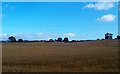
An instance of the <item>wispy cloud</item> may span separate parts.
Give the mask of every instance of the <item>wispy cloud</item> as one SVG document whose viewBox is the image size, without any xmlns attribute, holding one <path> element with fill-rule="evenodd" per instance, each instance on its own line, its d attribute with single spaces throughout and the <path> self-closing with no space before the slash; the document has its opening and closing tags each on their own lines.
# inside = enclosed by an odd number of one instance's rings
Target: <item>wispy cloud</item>
<svg viewBox="0 0 120 74">
<path fill-rule="evenodd" d="M 25 40 L 43 40 L 56 39 L 59 37 L 71 37 L 69 38 L 77 36 L 73 33 L 60 34 L 50 33 L 22 33 L 14 34 L 16 33 L 12 34 L 0 34 L 0 38 L 1 36 L 3 40 L 7 40 L 9 38 L 7 37 L 13 36 L 17 38 L 17 39 L 21 38 Z"/>
<path fill-rule="evenodd" d="M 7 36 L 15 36 L 17 38 L 21 38 L 30 40 L 41 39 L 46 39 L 53 38 L 57 35 L 53 34 L 45 33 L 20 33 L 18 34 L 10 34 Z"/>
<path fill-rule="evenodd" d="M 16 7 L 12 5 L 5 3 L 7 4 L 4 4 L 2 8 L 5 9 L 3 8 L 7 8 L 12 10 Z"/>
<path fill-rule="evenodd" d="M 111 14 L 109 14 L 105 15 L 101 16 L 103 17 L 97 18 L 97 21 L 104 22 L 113 22 L 115 20 L 116 16 Z"/>
<path fill-rule="evenodd" d="M 120 0 L 96 0 L 99 2 L 118 2 Z"/>
<path fill-rule="evenodd" d="M 110 2 L 99 2 L 95 3 L 90 3 L 84 6 L 83 8 L 92 8 L 98 10 L 108 10 L 114 7 L 114 3 Z"/>
<path fill-rule="evenodd" d="M 68 34 L 63 34 L 63 36 L 75 37 L 74 36 L 76 35 L 73 33 L 66 33 Z"/>
</svg>

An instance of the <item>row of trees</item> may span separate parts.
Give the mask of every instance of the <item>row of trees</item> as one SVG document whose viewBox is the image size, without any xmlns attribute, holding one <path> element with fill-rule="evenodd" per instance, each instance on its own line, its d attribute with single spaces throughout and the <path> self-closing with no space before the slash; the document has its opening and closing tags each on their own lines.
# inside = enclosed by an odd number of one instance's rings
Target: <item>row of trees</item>
<svg viewBox="0 0 120 74">
<path fill-rule="evenodd" d="M 113 34 L 111 33 L 106 33 L 105 35 L 105 39 L 113 39 L 112 36 L 113 38 Z M 120 36 L 118 34 L 117 39 L 120 39 Z"/>
<path fill-rule="evenodd" d="M 11 42 L 69 42 L 69 41 L 68 37 L 66 37 L 63 39 L 60 37 L 56 39 L 55 40 L 51 39 L 48 41 L 44 40 L 38 41 L 25 41 L 22 39 L 18 39 L 18 41 L 16 39 L 14 36 L 12 36 L 8 38 L 9 40 L 7 41 Z M 105 39 L 114 39 L 112 38 L 113 34 L 109 33 L 106 33 L 105 35 Z M 73 42 L 78 42 L 80 41 L 74 40 L 70 41 Z M 120 36 L 118 34 L 117 39 L 120 39 Z M 98 39 L 97 38 L 97 40 L 98 40 Z"/>
<path fill-rule="evenodd" d="M 56 42 L 54 41 L 59 42 L 69 42 L 68 36 L 67 38 L 66 36 L 63 40 L 60 36 L 57 40 L 50 39 L 49 41 L 43 40 L 41 40 L 41 42 Z M 14 36 L 12 36 L 8 38 L 9 40 L 7 41 L 11 42 L 26 42 L 22 39 L 18 39 L 18 41 L 16 39 Z M 35 41 L 30 41 L 33 42 Z M 35 42 L 37 42 L 36 40 Z M 40 41 L 39 41 L 39 42 L 40 42 Z"/>
<path fill-rule="evenodd" d="M 13 36 L 12 36 L 8 38 L 9 40 L 7 41 L 12 42 L 17 42 L 16 38 Z M 18 39 L 18 42 L 23 42 L 23 39 Z"/>
</svg>

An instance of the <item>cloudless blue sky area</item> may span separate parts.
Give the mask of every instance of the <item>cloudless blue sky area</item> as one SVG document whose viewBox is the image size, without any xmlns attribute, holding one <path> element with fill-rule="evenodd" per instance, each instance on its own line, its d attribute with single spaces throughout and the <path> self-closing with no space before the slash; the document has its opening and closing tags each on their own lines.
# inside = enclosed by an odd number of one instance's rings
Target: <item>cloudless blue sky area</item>
<svg viewBox="0 0 120 74">
<path fill-rule="evenodd" d="M 75 35 L 75 37 L 70 37 L 73 39 L 91 39 L 104 38 L 104 34 L 107 32 L 113 33 L 114 37 L 118 35 L 118 17 L 116 17 L 115 21 L 111 22 L 98 22 L 96 19 L 104 15 L 108 14 L 112 14 L 118 16 L 117 3 L 116 3 L 114 7 L 108 10 L 104 10 L 100 11 L 100 10 L 91 9 L 83 8 L 85 5 L 89 3 L 90 2 L 3 2 L 2 5 L 2 15 L 3 13 L 2 22 L 2 32 L 3 34 L 7 34 L 30 33 L 34 34 L 35 33 L 45 33 L 54 34 L 58 34 L 58 38 L 59 36 L 60 35 L 70 33 L 74 33 Z"/>
</svg>

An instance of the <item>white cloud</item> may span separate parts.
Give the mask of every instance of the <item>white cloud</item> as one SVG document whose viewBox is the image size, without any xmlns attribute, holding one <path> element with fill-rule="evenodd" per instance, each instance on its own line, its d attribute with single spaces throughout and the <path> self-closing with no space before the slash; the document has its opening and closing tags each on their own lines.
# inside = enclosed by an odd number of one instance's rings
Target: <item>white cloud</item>
<svg viewBox="0 0 120 74">
<path fill-rule="evenodd" d="M 74 37 L 76 35 L 73 33 L 66 33 L 68 34 L 64 34 L 62 35 L 67 36 Z"/>
<path fill-rule="evenodd" d="M 87 4 L 84 8 L 94 8 L 96 6 L 94 4 L 90 3 L 91 4 Z"/>
<path fill-rule="evenodd" d="M 118 2 L 120 0 L 98 0 L 98 2 Z"/>
<path fill-rule="evenodd" d="M 103 17 L 97 18 L 97 21 L 104 22 L 111 22 L 115 20 L 116 16 L 111 14 L 109 14 L 105 15 L 101 16 Z"/>
<path fill-rule="evenodd" d="M 109 10 L 109 9 L 114 7 L 114 3 L 110 2 L 98 2 L 96 3 L 92 4 L 94 3 L 90 3 L 83 7 L 84 8 L 93 8 L 97 10 Z"/>
</svg>

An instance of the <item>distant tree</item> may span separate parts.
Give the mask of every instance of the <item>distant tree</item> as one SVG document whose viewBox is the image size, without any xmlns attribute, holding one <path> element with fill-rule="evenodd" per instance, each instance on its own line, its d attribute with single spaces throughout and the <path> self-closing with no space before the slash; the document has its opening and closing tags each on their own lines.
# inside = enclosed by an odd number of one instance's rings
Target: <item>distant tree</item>
<svg viewBox="0 0 120 74">
<path fill-rule="evenodd" d="M 52 39 L 50 39 L 49 42 L 54 42 L 54 40 Z"/>
<path fill-rule="evenodd" d="M 72 40 L 71 42 L 78 42 L 76 40 Z"/>
<path fill-rule="evenodd" d="M 100 39 L 103 40 L 104 40 L 104 38 Z"/>
<path fill-rule="evenodd" d="M 78 42 L 85 42 L 85 40 L 81 40 Z"/>
<path fill-rule="evenodd" d="M 120 35 L 119 36 L 118 34 L 117 39 L 120 39 Z"/>
<path fill-rule="evenodd" d="M 69 40 L 66 36 L 63 41 L 64 42 L 69 42 Z"/>
<path fill-rule="evenodd" d="M 99 38 L 96 40 L 101 40 Z"/>
<path fill-rule="evenodd" d="M 105 39 L 109 39 L 108 38 L 109 33 L 106 33 L 105 35 Z"/>
<path fill-rule="evenodd" d="M 18 39 L 18 42 L 23 42 L 23 39 Z"/>
<path fill-rule="evenodd" d="M 60 36 L 57 40 L 57 42 L 62 42 L 62 38 Z"/>
<path fill-rule="evenodd" d="M 4 43 L 6 41 L 1 41 Z"/>
<path fill-rule="evenodd" d="M 109 33 L 109 39 L 114 39 L 112 38 L 113 34 Z"/>
<path fill-rule="evenodd" d="M 16 42 L 16 38 L 13 36 L 11 36 L 8 38 L 10 42 Z"/>
<path fill-rule="evenodd" d="M 105 34 L 105 39 L 112 39 L 112 35 L 114 34 L 108 33 Z"/>
<path fill-rule="evenodd" d="M 57 42 L 57 39 L 54 39 L 55 42 Z"/>
<path fill-rule="evenodd" d="M 29 40 L 24 40 L 24 42 L 29 42 Z"/>
<path fill-rule="evenodd" d="M 91 40 L 84 40 L 87 41 L 93 41 Z"/>
</svg>

